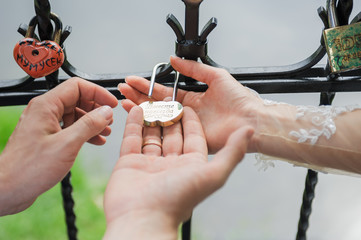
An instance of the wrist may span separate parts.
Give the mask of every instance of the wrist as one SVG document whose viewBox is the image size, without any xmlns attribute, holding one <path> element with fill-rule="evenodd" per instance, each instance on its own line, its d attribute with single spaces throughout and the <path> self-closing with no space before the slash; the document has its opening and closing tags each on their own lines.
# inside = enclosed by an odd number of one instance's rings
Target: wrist
<svg viewBox="0 0 361 240">
<path fill-rule="evenodd" d="M 296 125 L 296 110 L 294 106 L 288 104 L 282 103 L 275 103 L 268 105 L 263 105 L 265 106 L 262 110 L 258 112 L 257 119 L 257 125 L 255 133 L 252 140 L 252 148 L 253 152 L 263 153 L 265 154 L 274 156 L 275 155 L 274 151 L 279 151 L 280 143 L 279 139 L 287 139 L 289 134 L 290 129 Z M 275 140 L 276 137 L 279 140 Z"/>
<path fill-rule="evenodd" d="M 154 211 L 143 211 L 133 211 L 125 214 L 119 217 L 109 220 L 107 218 L 107 228 L 103 240 L 122 239 L 128 239 L 141 240 L 146 239 L 153 240 L 176 240 L 178 235 L 178 227 L 179 223 L 176 222 L 176 220 L 160 212 Z"/>
<path fill-rule="evenodd" d="M 249 126 L 253 128 L 254 129 L 254 133 L 248 144 L 247 152 L 250 153 L 258 152 L 258 146 L 261 139 L 260 138 L 260 126 L 263 122 L 261 120 L 266 118 L 266 106 L 261 103 L 250 107 L 250 109 L 249 110 L 241 109 L 238 113 L 237 117 L 239 120 L 237 125 L 237 129 L 247 126 Z M 245 113 L 247 113 L 246 117 Z"/>
</svg>

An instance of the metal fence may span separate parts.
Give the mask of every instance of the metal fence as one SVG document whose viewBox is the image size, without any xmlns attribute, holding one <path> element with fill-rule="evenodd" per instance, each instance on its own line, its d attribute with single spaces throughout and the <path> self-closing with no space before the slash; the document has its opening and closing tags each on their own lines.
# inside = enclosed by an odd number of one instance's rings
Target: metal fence
<svg viewBox="0 0 361 240">
<path fill-rule="evenodd" d="M 175 54 L 180 57 L 193 60 L 199 60 L 206 64 L 227 69 L 240 83 L 261 93 L 304 93 L 311 92 L 320 93 L 320 105 L 331 105 L 336 92 L 344 92 L 361 91 L 361 70 L 354 70 L 341 73 L 332 73 L 329 64 L 320 64 L 321 59 L 325 57 L 326 53 L 325 42 L 321 37 L 319 47 L 307 58 L 295 64 L 276 67 L 248 67 L 230 68 L 219 64 L 211 58 L 208 52 L 208 37 L 217 25 L 217 18 L 211 18 L 199 34 L 199 9 L 203 0 L 183 0 L 185 7 L 185 21 L 184 29 L 175 16 L 170 13 L 167 17 L 166 22 L 176 34 Z M 29 76 L 18 79 L 7 79 L 0 82 L 0 106 L 25 105 L 34 97 L 40 95 L 64 81 L 69 77 L 59 77 L 59 72 L 57 71 L 47 76 L 35 79 Z M 61 24 L 55 27 L 61 29 L 60 46 L 64 43 L 73 30 L 69 25 L 63 28 L 60 18 L 51 12 L 51 6 L 49 0 L 34 0 L 38 33 L 32 37 L 41 40 L 51 39 L 54 32 L 54 18 L 59 20 Z M 81 71 L 72 65 L 65 52 L 65 61 L 61 68 L 70 77 L 77 76 L 102 86 L 111 92 L 119 99 L 125 98 L 116 89 L 117 84 L 124 82 L 125 77 L 130 74 L 89 74 Z M 325 6 L 318 9 L 318 14 L 326 30 L 330 27 L 330 14 L 335 13 L 340 26 L 361 21 L 361 12 L 351 19 L 351 12 L 353 4 L 353 0 L 342 0 L 336 1 L 328 0 Z M 296 240 L 305 239 L 308 226 L 308 220 L 311 212 L 315 189 L 317 182 L 317 173 L 309 169 L 307 174 Z M 74 201 L 71 195 L 70 173 L 62 182 L 62 191 L 69 239 L 77 239 L 77 231 L 75 223 L 75 215 L 73 209 Z M 207 89 L 206 85 L 185 77 L 181 76 L 179 80 L 179 88 L 186 90 L 201 92 Z M 169 64 L 160 70 L 158 74 L 159 82 L 167 86 L 173 87 L 174 77 L 172 73 L 173 67 Z M 190 239 L 190 221 L 183 225 L 183 239 Z M 17 31 L 25 36 L 29 26 L 22 23 Z M 150 79 L 151 71 L 141 73 L 137 72 L 133 74 Z"/>
</svg>

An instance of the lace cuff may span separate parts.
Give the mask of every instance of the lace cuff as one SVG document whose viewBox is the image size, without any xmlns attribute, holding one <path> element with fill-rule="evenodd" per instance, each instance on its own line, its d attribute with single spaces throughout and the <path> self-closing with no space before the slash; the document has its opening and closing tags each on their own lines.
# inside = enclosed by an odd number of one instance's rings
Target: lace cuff
<svg viewBox="0 0 361 240">
<path fill-rule="evenodd" d="M 256 132 L 259 138 L 258 145 L 258 152 L 267 155 L 272 156 L 277 159 L 284 160 L 299 166 L 303 166 L 325 172 L 331 172 L 335 173 L 346 172 L 352 172 L 361 174 L 361 148 L 359 143 L 361 140 L 361 132 L 357 126 L 361 119 L 361 107 L 358 105 L 351 105 L 342 107 L 334 106 L 294 106 L 286 103 L 278 102 L 262 99 L 265 107 L 262 111 L 266 112 L 259 117 Z M 258 161 L 265 162 L 265 158 L 258 155 Z M 251 91 L 258 96 L 257 92 Z"/>
<path fill-rule="evenodd" d="M 308 142 L 313 145 L 318 141 L 319 137 L 324 136 L 329 140 L 332 135 L 336 133 L 336 125 L 334 119 L 339 115 L 344 113 L 351 112 L 357 109 L 361 109 L 361 107 L 357 105 L 352 105 L 350 106 L 341 107 L 327 106 L 321 106 L 317 107 L 313 106 L 297 106 L 296 120 L 305 119 L 309 121 L 313 124 L 313 127 L 309 129 L 302 128 L 298 130 L 293 130 L 289 132 L 289 135 L 297 139 L 298 143 Z"/>
</svg>

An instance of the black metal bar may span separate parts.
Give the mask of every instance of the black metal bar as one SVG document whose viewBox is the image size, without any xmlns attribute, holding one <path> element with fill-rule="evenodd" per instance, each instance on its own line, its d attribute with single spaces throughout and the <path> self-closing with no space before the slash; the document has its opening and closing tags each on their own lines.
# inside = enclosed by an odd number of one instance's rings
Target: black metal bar
<svg viewBox="0 0 361 240">
<path fill-rule="evenodd" d="M 198 41 L 199 27 L 199 7 L 201 3 L 204 0 L 182 0 L 185 4 L 186 8 L 185 13 L 185 39 L 188 40 L 196 42 Z"/>
<path fill-rule="evenodd" d="M 175 54 L 180 57 L 196 61 L 199 57 L 204 63 L 214 66 L 221 67 L 221 66 L 215 62 L 208 56 L 207 49 L 207 38 L 210 33 L 217 25 L 217 21 L 214 17 L 208 22 L 202 30 L 201 34 L 199 34 L 199 7 L 203 0 L 183 0 L 185 7 L 185 32 L 181 25 L 176 18 L 176 17 L 171 14 L 167 15 L 167 22 L 174 32 L 177 38 L 175 46 Z M 162 69 L 168 73 L 171 68 L 169 65 L 166 69 Z M 160 72 L 160 76 L 167 75 L 162 72 Z M 189 82 L 192 80 L 185 78 L 185 81 Z"/>
<path fill-rule="evenodd" d="M 312 55 L 305 59 L 297 63 L 284 66 L 268 67 L 260 67 L 238 68 L 228 68 L 228 70 L 237 80 L 244 79 L 270 78 L 287 78 L 294 77 L 298 78 L 303 77 L 327 77 L 327 73 L 325 72 L 324 68 L 311 68 L 320 62 L 319 61 L 326 55 L 326 51 L 323 46 L 320 46 Z"/>
<path fill-rule="evenodd" d="M 318 173 L 312 170 L 308 170 L 306 178 L 305 190 L 304 190 L 302 206 L 301 205 L 300 216 L 298 226 L 298 231 L 296 236 L 296 240 L 306 240 L 306 235 L 309 225 L 309 218 L 311 214 L 312 210 L 312 203 L 315 196 L 315 192 L 316 186 L 318 182 Z M 335 92 L 322 92 L 320 95 L 320 105 L 331 105 L 333 100 L 335 96 Z M 334 78 L 330 81 L 335 80 Z"/>
<path fill-rule="evenodd" d="M 309 217 L 312 211 L 312 202 L 315 196 L 315 187 L 318 181 L 318 173 L 312 170 L 308 170 L 308 173 L 306 178 L 304 194 L 303 195 L 303 202 L 301 207 L 300 216 L 298 227 L 298 231 L 296 236 L 296 240 L 306 240 L 306 233 L 309 226 Z"/>
<path fill-rule="evenodd" d="M 350 16 L 352 11 L 353 5 L 353 0 L 339 0 L 337 6 L 337 15 L 339 19 L 339 22 L 340 26 L 348 24 Z"/>
<path fill-rule="evenodd" d="M 55 14 L 51 13 L 51 8 L 50 4 L 48 0 L 34 0 L 35 10 L 37 18 L 38 24 L 38 29 L 40 40 L 53 40 L 58 43 L 63 42 L 66 38 L 70 31 L 62 37 L 61 35 L 62 31 L 62 22 Z M 62 195 L 66 221 L 67 231 L 69 240 L 77 240 L 77 228 L 75 224 L 75 219 L 76 219 L 73 207 L 74 207 L 74 201 L 72 197 L 72 193 L 73 189 L 71 183 L 71 173 L 69 172 L 65 178 L 61 182 L 61 190 Z M 46 89 L 50 90 L 60 84 L 59 77 L 59 69 L 49 75 L 45 76 Z M 25 85 L 26 83 L 30 83 L 32 79 L 30 78 L 17 85 Z M 51 21 L 53 19 L 55 26 L 55 32 L 53 28 Z M 59 35 L 57 40 L 54 39 L 57 33 Z M 29 99 L 29 96 L 26 98 Z M 40 92 L 39 90 L 36 92 Z"/>
<path fill-rule="evenodd" d="M 71 240 L 76 240 L 77 238 L 77 229 L 75 223 L 76 215 L 75 217 L 74 208 L 74 201 L 72 197 L 72 187 L 70 179 L 71 177 L 71 173 L 69 172 L 65 178 L 61 181 L 61 189 L 63 198 L 63 202 L 65 213 L 66 222 L 68 239 Z"/>
<path fill-rule="evenodd" d="M 191 238 L 191 217 L 189 220 L 182 224 L 182 240 L 190 240 Z"/>
<path fill-rule="evenodd" d="M 273 93 L 300 93 L 323 92 L 356 92 L 361 91 L 361 74 L 358 76 L 348 76 L 345 74 L 338 79 L 339 80 L 330 81 L 325 77 L 302 78 L 268 79 L 262 79 L 244 80 L 244 77 L 234 76 L 241 79 L 239 82 L 244 85 L 257 91 L 257 92 L 266 94 Z M 0 90 L 0 106 L 13 105 L 20 105 L 27 104 L 30 99 L 47 91 L 46 79 L 42 78 L 36 80 L 30 84 L 20 87 L 16 89 Z M 91 81 L 107 89 L 115 95 L 119 99 L 123 98 L 117 90 L 116 86 L 120 83 L 124 83 L 125 76 L 130 75 L 131 74 L 119 74 L 117 75 L 98 75 L 102 77 L 100 79 Z M 179 88 L 184 90 L 202 92 L 207 89 L 207 85 L 199 82 L 195 82 L 191 84 L 183 82 L 179 82 Z M 172 87 L 174 83 L 174 74 L 170 74 L 157 80 L 159 82 L 166 86 Z M 150 72 L 141 72 L 139 73 L 131 73 L 149 79 L 151 74 Z M 66 81 L 69 77 L 59 77 L 60 82 Z M 2 85 L 2 81 L 0 81 L 0 87 L 8 84 L 12 80 L 8 80 Z M 91 75 L 87 75 L 92 79 L 93 79 Z"/>
<path fill-rule="evenodd" d="M 44 40 L 48 40 L 52 39 L 53 27 L 50 20 L 51 7 L 49 1 L 47 0 L 34 0 L 35 10 L 38 20 L 39 28 L 38 28 L 40 39 Z"/>
<path fill-rule="evenodd" d="M 315 196 L 315 190 L 318 180 L 318 173 L 312 170 L 308 170 L 302 204 L 300 212 L 300 216 L 298 226 L 298 232 L 297 230 L 296 240 L 307 240 L 306 234 L 309 226 L 309 218 L 311 214 L 312 210 L 312 203 Z M 336 8 L 336 0 L 327 0 L 327 15 L 324 8 L 319 8 L 318 11 L 321 18 L 324 23 L 325 28 L 338 26 L 339 25 L 347 25 L 349 20 L 350 15 L 352 10 L 353 2 L 352 0 L 339 0 Z M 321 91 L 320 100 L 320 105 L 331 105 L 333 100 L 335 96 L 335 91 L 331 89 L 327 91 Z M 328 77 L 328 82 L 337 82 L 339 79 L 339 75 L 334 75 L 330 74 Z M 355 17 L 353 21 L 359 21 L 359 14 Z M 327 64 L 325 69 L 327 69 L 326 72 L 329 72 L 329 64 Z M 357 76 L 360 76 L 359 72 Z"/>
<path fill-rule="evenodd" d="M 238 81 L 255 79 L 259 81 L 267 79 L 281 79 L 286 78 L 290 79 L 294 78 L 295 81 L 307 77 L 313 77 L 322 80 L 322 78 L 327 79 L 327 74 L 324 68 L 318 67 L 311 68 L 316 64 L 324 57 L 325 53 L 324 47 L 320 46 L 312 55 L 301 62 L 285 66 L 271 67 L 236 68 L 228 68 L 228 70 Z M 150 78 L 152 72 L 140 73 L 107 74 L 90 74 L 83 72 L 76 68 L 66 59 L 62 67 L 62 68 L 70 77 L 77 76 L 91 81 L 98 82 L 104 81 L 109 82 L 115 80 L 122 82 L 127 75 L 137 75 Z M 3 90 L 16 89 L 32 82 L 33 79 L 29 77 L 25 77 L 21 79 L 7 80 L 0 80 L 0 94 Z M 159 75 L 159 77 L 168 78 L 169 73 L 173 70 L 169 64 Z M 210 65 L 227 68 L 214 63 L 207 55 L 203 60 L 205 63 L 212 62 Z M 345 76 L 361 76 L 361 71 L 354 71 L 352 75 L 346 73 Z"/>
</svg>

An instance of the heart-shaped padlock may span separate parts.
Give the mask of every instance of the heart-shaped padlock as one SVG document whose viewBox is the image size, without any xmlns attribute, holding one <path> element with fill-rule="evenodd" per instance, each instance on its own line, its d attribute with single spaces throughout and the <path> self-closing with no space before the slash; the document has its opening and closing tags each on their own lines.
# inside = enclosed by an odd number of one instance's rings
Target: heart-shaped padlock
<svg viewBox="0 0 361 240">
<path fill-rule="evenodd" d="M 52 41 L 44 41 L 40 42 L 35 39 L 31 38 L 25 38 L 16 44 L 13 52 L 14 58 L 18 65 L 29 75 L 34 78 L 42 77 L 48 75 L 52 73 L 61 67 L 64 62 L 64 54 L 62 49 L 56 42 Z"/>
<path fill-rule="evenodd" d="M 34 78 L 46 76 L 54 72 L 60 68 L 64 62 L 65 57 L 63 50 L 59 44 L 61 33 L 61 23 L 55 21 L 57 29 L 54 35 L 54 41 L 49 40 L 40 42 L 33 37 L 35 28 L 37 24 L 37 18 L 35 17 L 30 21 L 29 26 L 24 39 L 20 41 L 15 45 L 13 53 L 14 58 L 18 65 L 29 75 Z"/>
<path fill-rule="evenodd" d="M 183 105 L 176 101 L 177 88 L 179 75 L 178 71 L 175 74 L 175 83 L 174 85 L 172 101 L 150 101 L 144 102 L 139 105 L 143 110 L 144 121 L 144 125 L 152 127 L 159 126 L 166 127 L 172 125 L 177 122 L 182 118 L 183 114 Z M 155 80 L 155 76 L 158 68 L 167 64 L 168 63 L 160 63 L 155 66 L 151 77 L 150 86 L 148 97 L 151 98 L 154 86 Z"/>
</svg>

